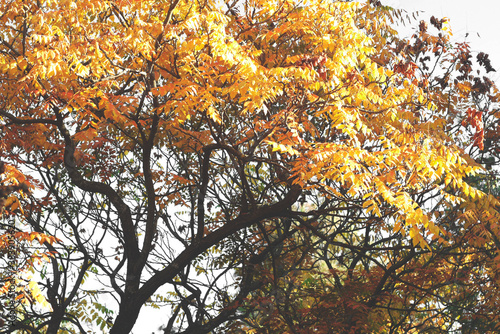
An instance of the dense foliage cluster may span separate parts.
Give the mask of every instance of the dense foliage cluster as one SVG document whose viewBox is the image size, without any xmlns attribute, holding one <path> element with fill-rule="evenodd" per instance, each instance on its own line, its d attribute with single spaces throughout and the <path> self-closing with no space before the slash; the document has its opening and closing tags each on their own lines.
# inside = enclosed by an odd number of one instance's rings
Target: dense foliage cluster
<svg viewBox="0 0 500 334">
<path fill-rule="evenodd" d="M 16 233 L 6 233 L 0 241 L 15 238 L 22 269 L 17 278 L 3 274 L 3 293 L 13 281 L 20 284 L 15 303 L 7 300 L 6 307 L 15 308 L 18 320 L 3 322 L 0 333 L 130 333 L 142 308 L 161 308 L 168 319 L 160 326 L 163 333 L 490 333 L 500 331 L 500 220 L 496 171 L 500 157 L 499 90 L 487 76 L 494 69 L 486 53 L 473 54 L 467 44 L 452 44 L 446 18 L 418 22 L 411 38 L 401 38 L 393 26 L 407 19 L 404 13 L 373 1 L 366 3 L 326 0 L 141 0 L 13 0 L 0 2 L 0 203 L 4 225 L 15 223 Z"/>
</svg>

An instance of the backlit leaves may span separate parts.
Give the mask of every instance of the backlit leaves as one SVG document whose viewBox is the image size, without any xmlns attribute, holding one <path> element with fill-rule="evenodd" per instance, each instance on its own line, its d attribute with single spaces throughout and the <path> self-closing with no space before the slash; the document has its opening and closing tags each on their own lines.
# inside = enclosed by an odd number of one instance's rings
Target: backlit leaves
<svg viewBox="0 0 500 334">
<path fill-rule="evenodd" d="M 401 38 L 391 24 L 403 14 L 377 2 L 311 1 L 85 1 L 55 0 L 31 2 L 15 1 L 0 4 L 0 116 L 2 159 L 31 172 L 29 180 L 16 170 L 2 179 L 4 212 L 21 215 L 36 232 L 23 232 L 17 238 L 38 242 L 49 249 L 56 239 L 41 233 L 42 225 L 56 235 L 64 235 L 63 250 L 51 269 L 56 276 L 66 264 L 75 272 L 75 293 L 68 293 L 60 282 L 58 298 L 47 296 L 62 315 L 70 304 L 71 314 L 104 327 L 107 308 L 96 302 L 98 312 L 84 313 L 85 298 L 78 294 L 88 275 L 106 279 L 109 292 L 123 304 L 111 332 L 129 332 L 142 305 L 160 288 L 169 285 L 173 318 L 184 319 L 180 327 L 209 331 L 222 313 L 225 321 L 255 301 L 281 301 L 264 293 L 277 290 L 302 299 L 299 313 L 317 320 L 315 312 L 345 317 L 353 310 L 360 331 L 373 331 L 366 319 L 382 326 L 384 315 L 408 324 L 416 311 L 409 308 L 411 294 L 426 291 L 420 305 L 430 311 L 444 303 L 431 297 L 440 288 L 432 284 L 433 272 L 422 267 L 427 261 L 453 279 L 462 271 L 481 277 L 481 273 L 449 263 L 453 251 L 468 253 L 460 234 L 472 237 L 471 246 L 487 245 L 494 260 L 498 200 L 473 181 L 482 176 L 482 167 L 466 154 L 495 147 L 491 112 L 499 99 L 498 89 L 488 78 L 474 75 L 474 58 L 467 44 L 451 45 L 448 20 L 432 18 L 429 26 L 423 21 L 410 39 Z M 233 285 L 243 291 L 239 296 L 210 273 L 227 267 L 226 276 L 236 272 Z M 27 210 L 19 195 L 34 189 L 28 181 L 40 186 Z M 487 55 L 479 53 L 475 59 L 487 73 L 493 71 Z M 293 322 L 276 320 L 275 331 L 286 332 Z M 193 275 L 220 282 L 200 288 Z M 333 292 L 331 298 L 318 292 L 320 287 Z M 293 284 L 286 286 L 280 280 L 287 275 Z M 53 293 L 50 282 L 42 292 Z M 396 315 L 388 304 L 403 310 Z M 280 309 L 268 307 L 278 318 Z M 254 300 L 245 299 L 254 288 Z M 444 319 L 428 310 L 429 317 Z M 349 325 L 343 317 L 338 325 Z M 263 272 L 252 271 L 258 264 Z"/>
</svg>

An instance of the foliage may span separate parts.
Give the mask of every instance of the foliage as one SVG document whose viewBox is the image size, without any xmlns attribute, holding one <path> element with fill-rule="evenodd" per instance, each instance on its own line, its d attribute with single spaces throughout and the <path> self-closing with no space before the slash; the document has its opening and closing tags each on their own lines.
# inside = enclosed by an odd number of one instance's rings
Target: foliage
<svg viewBox="0 0 500 334">
<path fill-rule="evenodd" d="M 18 192 L 26 196 L 33 187 L 28 181 L 25 176 L 13 167 L 0 162 L 0 215 L 3 219 L 2 227 L 4 231 L 0 236 L 0 253 L 2 257 L 2 273 L 0 277 L 1 286 L 0 293 L 9 298 L 0 308 L 4 316 L 0 320 L 1 327 L 5 325 L 5 319 L 8 311 L 15 310 L 20 303 L 29 304 L 35 302 L 42 305 L 47 305 L 47 301 L 41 292 L 37 282 L 31 279 L 30 271 L 34 264 L 49 260 L 50 253 L 41 253 L 37 250 L 32 253 L 27 246 L 36 241 L 40 245 L 46 244 L 51 246 L 57 239 L 39 232 L 28 232 L 16 230 L 16 215 L 24 213 L 20 200 L 14 193 Z"/>
<path fill-rule="evenodd" d="M 431 18 L 431 28 L 423 21 L 410 39 L 401 39 L 392 25 L 403 13 L 373 2 L 265 0 L 203 1 L 99 1 L 49 0 L 0 2 L 0 121 L 1 159 L 29 176 L 33 194 L 17 202 L 26 232 L 43 233 L 59 243 L 41 242 L 39 251 L 54 254 L 49 262 L 32 266 L 36 280 L 51 308 L 23 306 L 16 326 L 22 333 L 130 332 L 143 307 L 163 307 L 171 311 L 163 333 L 247 332 L 268 333 L 340 333 L 449 332 L 456 329 L 475 334 L 498 330 L 498 199 L 480 184 L 485 175 L 481 163 L 492 170 L 498 161 L 498 90 L 488 77 L 474 74 L 493 71 L 487 55 L 479 53 L 475 64 L 467 44 L 450 45 L 451 30 L 444 19 Z"/>
</svg>

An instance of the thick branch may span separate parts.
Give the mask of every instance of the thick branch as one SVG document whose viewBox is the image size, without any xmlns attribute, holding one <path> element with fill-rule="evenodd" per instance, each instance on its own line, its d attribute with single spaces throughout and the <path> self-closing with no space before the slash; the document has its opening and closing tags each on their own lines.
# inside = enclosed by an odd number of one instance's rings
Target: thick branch
<svg viewBox="0 0 500 334">
<path fill-rule="evenodd" d="M 64 163 L 72 182 L 81 190 L 93 193 L 99 193 L 107 197 L 116 209 L 122 225 L 124 236 L 124 251 L 128 260 L 127 267 L 127 288 L 137 289 L 139 283 L 139 279 L 138 275 L 134 275 L 135 271 L 135 265 L 139 256 L 138 241 L 136 237 L 135 230 L 130 209 L 124 202 L 117 192 L 108 185 L 103 183 L 85 180 L 76 167 L 76 162 L 74 154 L 76 146 L 69 132 L 66 128 L 59 110 L 56 109 L 57 125 L 65 141 Z"/>
<path fill-rule="evenodd" d="M 296 202 L 301 192 L 300 187 L 295 185 L 280 202 L 270 205 L 263 206 L 250 213 L 242 214 L 236 218 L 227 222 L 224 226 L 213 232 L 207 235 L 200 240 L 191 244 L 173 261 L 161 271 L 157 273 L 152 277 L 139 289 L 137 293 L 122 301 L 120 312 L 115 321 L 115 326 L 111 329 L 110 334 L 129 332 L 132 328 L 142 306 L 155 292 L 158 288 L 172 280 L 182 270 L 197 257 L 210 248 L 231 235 L 262 220 L 286 215 L 292 204 Z"/>
<path fill-rule="evenodd" d="M 179 271 L 208 249 L 229 236 L 262 220 L 285 215 L 290 207 L 299 197 L 301 190 L 298 186 L 293 186 L 283 200 L 275 204 L 263 206 L 250 213 L 242 214 L 236 218 L 227 222 L 224 226 L 209 234 L 197 242 L 193 243 L 188 247 L 172 262 L 164 269 L 152 277 L 139 291 L 140 299 L 139 303 L 143 303 L 162 285 L 168 282 L 176 276 Z"/>
</svg>

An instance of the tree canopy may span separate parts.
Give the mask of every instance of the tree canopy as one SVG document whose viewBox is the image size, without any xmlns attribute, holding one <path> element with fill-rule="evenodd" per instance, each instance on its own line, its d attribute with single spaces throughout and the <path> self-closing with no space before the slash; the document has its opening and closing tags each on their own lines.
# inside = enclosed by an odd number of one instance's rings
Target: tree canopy
<svg viewBox="0 0 500 334">
<path fill-rule="evenodd" d="M 487 74 L 494 70 L 486 53 L 473 53 L 466 43 L 452 44 L 448 20 L 432 17 L 430 22 L 416 22 L 411 38 L 400 37 L 395 24 L 409 21 L 405 13 L 372 1 L 366 3 L 326 0 L 142 0 L 31 0 L 0 1 L 0 191 L 3 226 L 15 223 L 15 233 L 6 233 L 3 240 L 15 238 L 23 270 L 31 281 L 7 306 L 15 309 L 17 320 L 4 323 L 0 333 L 130 333 L 143 308 L 161 308 L 168 317 L 160 330 L 164 333 L 488 333 L 500 330 L 499 302 L 500 234 L 498 188 L 500 93 Z M 2 276 L 5 292 L 14 274 Z"/>
</svg>

